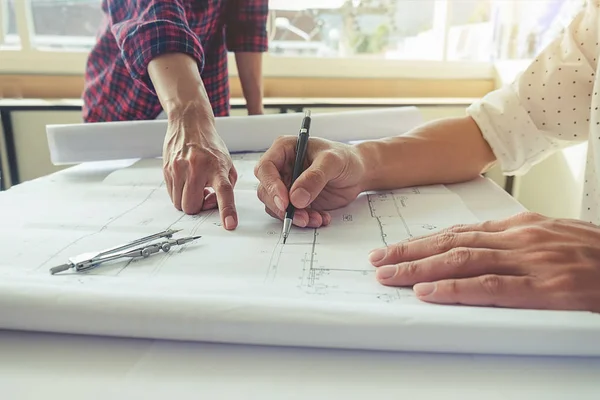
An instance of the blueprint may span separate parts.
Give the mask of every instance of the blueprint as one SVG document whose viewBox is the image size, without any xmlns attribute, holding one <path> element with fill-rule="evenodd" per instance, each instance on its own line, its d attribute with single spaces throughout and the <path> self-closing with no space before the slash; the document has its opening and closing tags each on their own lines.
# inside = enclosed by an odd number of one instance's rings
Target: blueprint
<svg viewBox="0 0 600 400">
<path fill-rule="evenodd" d="M 331 212 L 331 225 L 317 229 L 293 227 L 285 246 L 281 239 L 282 222 L 269 216 L 256 195 L 257 181 L 252 170 L 261 154 L 234 155 L 239 178 L 234 193 L 240 223 L 234 232 L 223 229 L 216 209 L 189 216 L 175 209 L 166 191 L 159 159 L 122 161 L 123 167 L 104 174 L 102 162 L 85 174 L 77 169 L 19 185 L 0 195 L 2 257 L 0 261 L 0 328 L 100 335 L 272 345 L 423 351 L 541 354 L 600 354 L 597 336 L 600 331 L 600 317 L 583 313 L 568 313 L 436 305 L 417 300 L 411 288 L 385 287 L 375 279 L 375 269 L 367 260 L 371 250 L 430 233 L 457 224 L 472 223 L 478 221 L 459 196 L 445 186 L 437 185 L 363 194 L 346 207 Z M 48 274 L 50 269 L 79 254 L 108 248 L 171 228 L 181 230 L 175 237 L 199 235 L 201 239 L 145 258 L 115 261 L 83 273 Z"/>
<path fill-rule="evenodd" d="M 180 236 L 203 236 L 200 240 L 148 258 L 129 261 L 117 261 L 76 276 L 82 282 L 89 276 L 131 279 L 140 284 L 151 280 L 199 282 L 199 284 L 220 280 L 226 275 L 229 281 L 241 284 L 249 291 L 264 293 L 270 289 L 285 290 L 289 295 L 339 301 L 416 302 L 410 288 L 385 288 L 374 279 L 375 268 L 367 261 L 371 250 L 459 223 L 476 222 L 475 218 L 458 197 L 443 186 L 433 186 L 362 195 L 352 204 L 342 210 L 332 212 L 332 224 L 319 229 L 293 228 L 285 246 L 281 239 L 282 223 L 266 214 L 256 195 L 257 181 L 252 171 L 260 154 L 234 156 L 239 176 L 236 188 L 236 200 L 240 223 L 237 231 L 227 232 L 222 228 L 217 210 L 189 216 L 174 209 L 165 190 L 160 161 L 156 159 L 143 160 L 109 175 L 101 185 L 81 194 L 85 200 L 55 208 L 55 212 L 28 223 L 26 228 L 47 237 L 37 238 L 39 252 L 33 257 L 24 251 L 11 253 L 13 259 L 3 259 L 11 264 L 25 264 L 30 273 L 47 275 L 49 267 L 61 264 L 74 255 L 112 246 L 146 235 L 168 229 L 181 229 Z M 67 275 L 51 277 L 57 280 L 74 280 Z M 22 246 L 29 246 L 31 242 L 25 241 Z"/>
</svg>

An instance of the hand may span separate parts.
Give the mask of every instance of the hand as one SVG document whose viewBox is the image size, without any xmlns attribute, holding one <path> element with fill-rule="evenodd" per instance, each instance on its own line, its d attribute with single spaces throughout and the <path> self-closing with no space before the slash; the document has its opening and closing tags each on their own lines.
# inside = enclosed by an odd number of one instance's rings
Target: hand
<svg viewBox="0 0 600 400">
<path fill-rule="evenodd" d="M 218 205 L 223 226 L 229 230 L 234 229 L 237 225 L 237 215 L 235 206 L 233 189 L 237 179 L 237 174 L 226 146 L 218 135 L 212 121 L 193 107 L 178 115 L 169 116 L 168 127 L 163 149 L 163 170 L 168 192 L 176 208 L 188 214 L 196 214 L 203 210 L 211 209 Z"/>
<path fill-rule="evenodd" d="M 296 209 L 293 223 L 298 226 L 316 228 L 330 223 L 332 217 L 325 211 L 345 206 L 354 200 L 361 191 L 361 180 L 364 174 L 364 166 L 356 147 L 317 138 L 310 138 L 307 151 L 305 169 L 287 193 L 291 182 L 294 163 L 297 138 L 288 136 L 277 139 L 255 167 L 255 175 L 259 180 L 258 197 L 265 205 L 265 210 L 273 217 L 283 219 L 290 200 Z"/>
<path fill-rule="evenodd" d="M 507 219 L 466 226 L 457 226 L 429 236 L 393 245 L 386 249 L 379 249 L 371 253 L 370 260 L 376 268 L 377 279 L 383 284 L 393 286 L 414 286 L 413 290 L 421 300 L 434 303 L 538 309 L 577 310 L 600 312 L 600 227 L 577 220 L 552 219 L 532 213 L 524 213 Z"/>
</svg>

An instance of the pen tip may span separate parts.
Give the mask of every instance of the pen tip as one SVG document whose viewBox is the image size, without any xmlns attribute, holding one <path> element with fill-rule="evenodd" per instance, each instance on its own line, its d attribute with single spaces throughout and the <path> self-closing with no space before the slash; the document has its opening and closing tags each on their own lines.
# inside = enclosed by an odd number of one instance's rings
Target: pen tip
<svg viewBox="0 0 600 400">
<path fill-rule="evenodd" d="M 283 240 L 283 244 L 285 244 L 287 239 L 287 237 L 284 237 Z"/>
<path fill-rule="evenodd" d="M 305 117 L 307 118 L 311 117 L 311 112 L 310 110 L 306 110 L 305 113 Z"/>
<path fill-rule="evenodd" d="M 196 236 L 192 237 L 192 240 L 196 240 L 202 237 L 203 236 Z"/>
</svg>

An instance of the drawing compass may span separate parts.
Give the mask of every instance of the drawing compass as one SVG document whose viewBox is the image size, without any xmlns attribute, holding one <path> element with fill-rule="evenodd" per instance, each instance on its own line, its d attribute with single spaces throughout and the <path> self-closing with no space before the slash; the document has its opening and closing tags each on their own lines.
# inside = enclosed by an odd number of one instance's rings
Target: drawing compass
<svg viewBox="0 0 600 400">
<path fill-rule="evenodd" d="M 52 275 L 72 269 L 76 272 L 81 272 L 90 270 L 98 266 L 103 263 L 123 258 L 136 258 L 141 257 L 145 258 L 160 251 L 167 252 L 174 246 L 187 244 L 202 237 L 200 236 L 193 236 L 174 239 L 171 237 L 181 230 L 175 230 L 169 229 L 164 231 L 132 241 L 128 243 L 100 251 L 81 254 L 69 259 L 67 263 L 51 268 L 50 272 Z M 160 239 L 167 239 L 159 242 L 142 245 Z"/>
</svg>

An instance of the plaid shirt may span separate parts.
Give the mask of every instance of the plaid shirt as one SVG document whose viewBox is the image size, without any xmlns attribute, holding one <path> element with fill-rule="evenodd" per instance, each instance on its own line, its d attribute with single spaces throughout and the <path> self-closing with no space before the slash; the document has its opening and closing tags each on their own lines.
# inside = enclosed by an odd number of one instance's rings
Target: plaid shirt
<svg viewBox="0 0 600 400">
<path fill-rule="evenodd" d="M 215 115 L 220 116 L 229 115 L 229 87 L 227 63 L 227 51 L 240 52 L 263 52 L 267 50 L 266 22 L 268 11 L 268 0 L 103 0 L 102 8 L 106 15 L 105 21 L 99 33 L 99 37 L 88 58 L 85 77 L 83 117 L 85 122 L 155 119 L 162 110 L 147 71 L 148 63 L 157 55 L 176 52 L 188 54 L 196 60 Z"/>
</svg>

